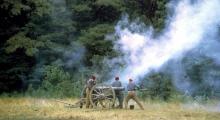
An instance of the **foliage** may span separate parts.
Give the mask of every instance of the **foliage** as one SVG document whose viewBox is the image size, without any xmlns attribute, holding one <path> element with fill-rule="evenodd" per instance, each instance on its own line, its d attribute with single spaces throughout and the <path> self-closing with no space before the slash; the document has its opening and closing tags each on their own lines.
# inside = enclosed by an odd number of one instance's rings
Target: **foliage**
<svg viewBox="0 0 220 120">
<path fill-rule="evenodd" d="M 22 33 L 19 33 L 14 36 L 7 41 L 7 46 L 9 47 L 6 47 L 6 52 L 10 53 L 15 51 L 19 48 L 23 48 L 27 51 L 24 52 L 29 56 L 32 56 L 39 50 L 36 48 L 41 47 L 44 45 L 43 43 L 39 41 L 33 40 L 25 36 L 25 34 L 21 32 Z"/>
<path fill-rule="evenodd" d="M 27 14 L 29 16 L 36 16 L 40 17 L 44 15 L 44 14 L 48 14 L 49 12 L 49 7 L 48 0 L 12 0 L 14 1 L 10 0 L 2 0 L 1 5 L 0 3 L 0 8 L 3 9 L 3 10 L 8 12 L 7 15 L 8 13 L 10 17 L 16 17 L 23 14 Z"/>
<path fill-rule="evenodd" d="M 106 56 L 111 54 L 113 52 L 112 45 L 111 41 L 109 41 L 105 40 L 105 35 L 113 32 L 113 26 L 105 24 L 101 24 L 84 31 L 82 31 L 82 35 L 79 37 L 79 41 L 81 41 L 85 46 L 89 52 L 85 57 L 86 57 L 86 64 L 91 65 L 91 59 L 92 59 L 94 55 Z"/>
<path fill-rule="evenodd" d="M 145 79 L 140 85 L 140 87 L 144 87 L 143 88 L 148 90 L 146 91 L 142 91 L 141 96 L 144 100 L 145 99 L 149 97 L 152 99 L 159 99 L 164 100 L 166 101 L 170 99 L 175 92 L 175 90 L 172 84 L 171 79 L 169 76 L 169 75 L 161 73 L 153 73 Z"/>
<path fill-rule="evenodd" d="M 153 26 L 158 34 L 165 25 L 165 18 L 167 15 L 166 0 L 2 0 L 0 6 L 0 36 L 1 40 L 0 45 L 0 53 L 1 57 L 0 62 L 1 67 L 0 74 L 0 93 L 4 92 L 12 92 L 15 90 L 25 91 L 29 83 L 34 85 L 28 89 L 30 94 L 41 96 L 56 97 L 79 96 L 86 80 L 92 74 L 97 73 L 99 81 L 102 82 L 109 79 L 111 75 L 108 72 L 115 66 L 108 66 L 103 61 L 107 58 L 113 58 L 120 54 L 113 49 L 113 42 L 106 39 L 106 35 L 114 33 L 114 27 L 122 15 L 126 13 L 129 15 L 129 19 L 132 21 L 137 19 L 149 26 Z M 194 98 L 198 95 L 208 97 L 213 93 L 212 89 L 213 86 L 204 82 L 204 77 L 210 68 L 216 73 L 213 77 L 219 77 L 219 68 L 212 60 L 202 57 L 198 63 L 194 63 L 189 57 L 183 60 L 184 65 L 191 83 L 200 86 L 194 91 L 200 91 L 202 94 L 195 92 L 193 94 Z M 143 99 L 149 96 L 153 99 L 169 100 L 174 94 L 178 94 L 173 86 L 171 77 L 167 74 L 161 72 L 152 74 L 143 78 L 149 88 L 149 91 L 141 93 Z M 34 79 L 41 84 L 36 89 L 34 84 L 30 81 Z M 44 69 L 42 73 L 37 70 Z M 219 88 L 214 89 L 219 90 Z"/>
<path fill-rule="evenodd" d="M 34 56 L 37 52 L 39 47 L 43 46 L 43 43 L 41 41 L 37 41 L 31 37 L 27 35 L 25 29 L 26 29 L 25 25 L 27 25 L 34 17 L 40 19 L 42 16 L 47 15 L 49 10 L 47 0 L 37 0 L 39 1 L 31 0 L 0 0 L 0 15 L 1 13 L 0 22 L 1 20 L 0 27 L 0 40 L 1 38 L 0 46 L 0 53 L 1 57 L 0 64 L 1 67 L 0 72 L 0 93 L 5 92 L 12 92 L 16 90 L 22 91 L 26 89 L 28 77 L 33 69 L 33 65 L 35 64 L 35 60 Z"/>
<path fill-rule="evenodd" d="M 126 3 L 126 10 L 133 19 L 136 19 L 138 16 L 144 22 L 148 25 L 152 25 L 158 32 L 164 27 L 165 23 L 165 17 L 167 16 L 166 9 L 166 5 L 168 1 L 164 0 L 126 0 L 125 5 Z"/>
<path fill-rule="evenodd" d="M 67 97 L 71 97 L 78 96 L 81 94 L 75 92 L 80 92 L 78 87 L 80 87 L 78 81 L 74 81 L 68 72 L 65 72 L 61 67 L 53 66 L 45 66 L 44 71 L 44 76 L 41 87 L 36 90 L 31 86 L 29 86 L 29 90 L 27 91 L 28 95 L 43 97 L 62 97 L 60 98 Z"/>
<path fill-rule="evenodd" d="M 216 62 L 209 58 L 204 56 L 200 56 L 198 60 L 192 60 L 192 58 L 188 57 L 187 56 L 184 60 L 184 64 L 187 69 L 186 70 L 186 77 L 188 77 L 189 78 L 192 85 L 195 86 L 196 86 L 194 91 L 192 92 L 192 96 L 196 98 L 199 97 L 205 97 L 203 98 L 213 97 L 214 94 L 219 91 L 218 86 L 217 88 L 214 84 L 217 82 L 220 75 L 220 69 L 219 65 L 215 63 Z"/>
</svg>

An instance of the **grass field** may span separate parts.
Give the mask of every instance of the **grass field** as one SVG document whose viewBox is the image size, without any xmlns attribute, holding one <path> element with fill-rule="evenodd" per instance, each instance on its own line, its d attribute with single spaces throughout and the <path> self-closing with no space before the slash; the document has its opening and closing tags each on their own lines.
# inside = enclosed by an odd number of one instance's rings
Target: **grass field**
<svg viewBox="0 0 220 120">
<path fill-rule="evenodd" d="M 134 110 L 117 109 L 103 110 L 91 109 L 69 108 L 65 107 L 62 103 L 58 103 L 53 99 L 47 99 L 25 98 L 0 98 L 0 119 L 3 120 L 220 120 L 220 108 L 217 104 L 205 105 L 199 105 L 195 103 L 185 104 L 171 102 L 173 103 L 146 101 L 144 104 L 145 110 L 140 110 L 136 104 Z M 63 101 L 72 103 L 76 102 L 76 100 L 64 99 Z M 219 107 L 219 111 L 218 108 Z"/>
</svg>

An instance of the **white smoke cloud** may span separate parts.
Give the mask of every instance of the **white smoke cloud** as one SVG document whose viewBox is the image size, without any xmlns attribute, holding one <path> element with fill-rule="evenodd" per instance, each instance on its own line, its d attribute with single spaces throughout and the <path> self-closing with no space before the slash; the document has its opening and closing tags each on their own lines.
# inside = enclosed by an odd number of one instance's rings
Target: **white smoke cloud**
<svg viewBox="0 0 220 120">
<path fill-rule="evenodd" d="M 131 77 L 132 78 L 137 80 L 147 74 L 152 70 L 158 70 L 166 63 L 170 60 L 175 59 L 179 59 L 187 52 L 198 46 L 200 43 L 209 37 L 214 37 L 217 33 L 217 27 L 220 22 L 220 0 L 201 0 L 192 4 L 191 4 L 190 0 L 181 0 L 177 5 L 173 4 L 172 7 L 176 6 L 174 9 L 174 13 L 173 17 L 168 19 L 167 25 L 163 33 L 156 38 L 152 37 L 153 31 L 152 27 L 144 31 L 139 29 L 143 26 L 135 23 L 129 23 L 127 17 L 120 21 L 115 28 L 116 32 L 115 33 L 119 39 L 115 43 L 115 49 L 120 51 L 126 55 L 122 59 L 126 61 L 126 67 L 119 74 L 123 83 L 127 83 L 127 79 Z"/>
</svg>

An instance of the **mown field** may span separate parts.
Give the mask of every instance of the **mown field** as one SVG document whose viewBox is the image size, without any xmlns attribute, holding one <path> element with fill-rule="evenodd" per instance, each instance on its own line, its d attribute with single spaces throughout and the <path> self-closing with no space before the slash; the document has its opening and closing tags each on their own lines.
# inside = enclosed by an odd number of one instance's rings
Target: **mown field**
<svg viewBox="0 0 220 120">
<path fill-rule="evenodd" d="M 200 105 L 196 103 L 191 103 L 185 104 L 174 102 L 171 103 L 147 101 L 144 103 L 145 110 L 140 110 L 136 104 L 134 110 L 116 109 L 105 110 L 91 109 L 70 108 L 66 107 L 61 103 L 57 103 L 54 99 L 47 99 L 25 98 L 0 98 L 0 119 L 3 120 L 220 120 L 220 107 L 217 103 L 210 103 L 210 105 Z M 76 102 L 76 100 L 66 99 L 62 99 L 64 101 L 72 103 Z"/>
</svg>

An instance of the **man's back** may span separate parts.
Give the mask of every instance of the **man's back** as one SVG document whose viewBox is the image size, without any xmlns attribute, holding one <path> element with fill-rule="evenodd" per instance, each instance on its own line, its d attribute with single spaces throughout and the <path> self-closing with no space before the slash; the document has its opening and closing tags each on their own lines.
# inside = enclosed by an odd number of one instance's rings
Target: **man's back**
<svg viewBox="0 0 220 120">
<path fill-rule="evenodd" d="M 122 87 L 122 85 L 120 81 L 115 81 L 112 83 L 112 87 Z"/>
<path fill-rule="evenodd" d="M 122 89 L 116 89 L 114 90 L 115 92 L 116 98 L 117 98 L 119 102 L 119 106 L 116 107 L 123 108 L 123 94 Z M 119 82 L 119 77 L 115 77 L 115 81 L 113 82 L 112 83 L 112 87 L 122 87 L 122 84 L 120 80 Z"/>
<path fill-rule="evenodd" d="M 134 91 L 136 87 L 136 84 L 132 82 L 129 82 L 127 86 L 127 90 L 130 91 Z"/>
</svg>

